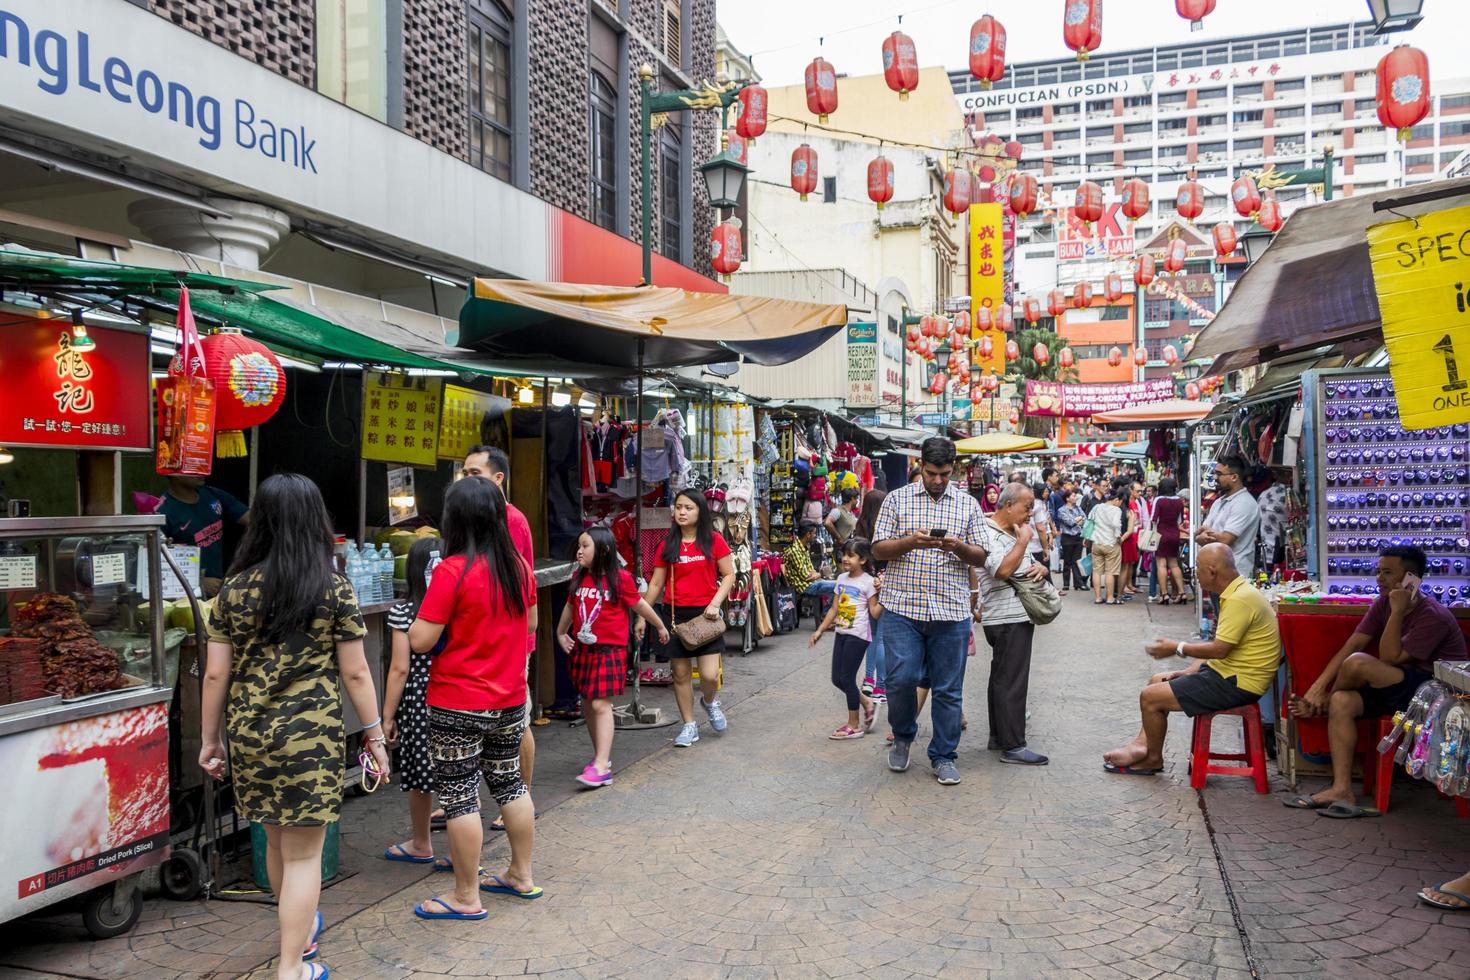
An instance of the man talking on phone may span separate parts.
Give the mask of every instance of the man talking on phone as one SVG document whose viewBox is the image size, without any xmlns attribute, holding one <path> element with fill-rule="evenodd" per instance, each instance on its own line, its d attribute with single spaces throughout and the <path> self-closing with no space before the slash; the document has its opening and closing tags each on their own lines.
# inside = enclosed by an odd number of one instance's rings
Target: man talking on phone
<svg viewBox="0 0 1470 980">
<path fill-rule="evenodd" d="M 887 494 L 874 523 L 873 557 L 888 562 L 881 598 L 884 614 L 878 621 L 887 659 L 888 716 L 894 738 L 887 765 L 895 773 L 908 769 L 910 746 L 917 732 L 917 686 L 929 686 L 933 735 L 927 749 L 935 777 L 942 786 L 960 783 L 956 760 L 962 722 L 963 675 L 972 621 L 969 567 L 986 563 L 981 512 L 976 498 L 950 483 L 957 453 L 951 439 L 936 436 L 925 440 L 920 449 L 920 479 Z"/>
<path fill-rule="evenodd" d="M 1298 796 L 1283 802 L 1289 807 L 1320 810 L 1324 816 L 1343 818 L 1378 816 L 1378 810 L 1357 806 L 1351 783 L 1359 718 L 1390 715 L 1407 707 L 1419 685 L 1432 678 L 1436 660 L 1466 660 L 1466 641 L 1451 610 L 1419 590 L 1427 565 L 1426 555 L 1418 546 L 1388 546 L 1380 552 L 1376 574 L 1378 595 L 1348 640 L 1304 694 L 1291 700 L 1290 708 L 1297 717 L 1327 717 L 1333 782 L 1312 796 Z M 1378 655 L 1363 652 L 1376 643 Z"/>
</svg>

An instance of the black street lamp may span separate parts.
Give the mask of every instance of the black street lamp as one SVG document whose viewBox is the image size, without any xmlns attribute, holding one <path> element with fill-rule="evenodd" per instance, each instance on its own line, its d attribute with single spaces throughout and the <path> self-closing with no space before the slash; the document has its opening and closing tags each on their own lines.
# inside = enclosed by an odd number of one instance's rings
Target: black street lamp
<svg viewBox="0 0 1470 980">
<path fill-rule="evenodd" d="M 1261 256 L 1274 239 L 1274 234 L 1257 227 L 1242 235 L 1241 241 L 1249 264 L 1253 265 Z"/>
<path fill-rule="evenodd" d="M 699 168 L 705 182 L 711 205 L 718 209 L 732 209 L 737 206 L 746 175 L 750 172 L 750 168 L 738 160 L 726 148 Z"/>
<path fill-rule="evenodd" d="M 1423 0 L 1368 0 L 1368 6 L 1375 26 L 1374 35 L 1411 30 L 1423 20 L 1422 14 Z"/>
</svg>

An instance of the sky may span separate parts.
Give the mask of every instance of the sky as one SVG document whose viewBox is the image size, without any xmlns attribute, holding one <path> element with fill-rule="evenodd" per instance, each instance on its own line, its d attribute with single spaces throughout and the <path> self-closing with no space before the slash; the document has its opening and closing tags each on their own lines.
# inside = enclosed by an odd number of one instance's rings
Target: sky
<svg viewBox="0 0 1470 980">
<path fill-rule="evenodd" d="M 717 0 L 719 21 L 736 48 L 751 56 L 767 87 L 800 83 L 804 66 L 820 53 L 842 74 L 859 75 L 881 73 L 880 47 L 883 39 L 899 26 L 914 39 L 921 66 L 941 65 L 952 70 L 966 68 L 969 28 L 983 13 L 991 13 L 1007 28 L 1007 64 L 1071 56 L 1061 38 L 1063 0 L 778 0 Z M 1220 0 L 1201 31 L 1191 34 L 1188 22 L 1177 15 L 1172 0 L 1108 0 L 1105 4 L 1101 53 L 1369 19 L 1366 0 Z M 1465 0 L 1424 0 L 1424 22 L 1412 33 L 1391 35 L 1391 43 L 1414 43 L 1428 54 L 1433 77 L 1470 74 L 1464 58 L 1464 38 L 1470 35 L 1470 3 Z"/>
</svg>

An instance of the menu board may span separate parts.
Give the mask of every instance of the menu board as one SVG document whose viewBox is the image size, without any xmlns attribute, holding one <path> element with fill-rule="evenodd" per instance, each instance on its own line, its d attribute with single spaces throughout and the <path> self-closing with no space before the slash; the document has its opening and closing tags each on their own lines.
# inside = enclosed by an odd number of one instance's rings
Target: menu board
<svg viewBox="0 0 1470 980">
<path fill-rule="evenodd" d="M 445 384 L 443 392 L 443 405 L 438 453 L 440 459 L 461 460 L 467 455 L 469 448 L 482 442 L 482 425 L 486 414 L 493 410 L 494 396 L 462 387 Z"/>
<path fill-rule="evenodd" d="M 37 588 L 37 560 L 35 555 L 11 555 L 9 556 L 0 556 L 0 590 L 25 590 Z"/>
<path fill-rule="evenodd" d="M 374 372 L 365 375 L 362 434 L 362 456 L 367 459 L 432 468 L 435 464 L 439 441 L 439 419 L 443 385 L 441 379 Z"/>
</svg>

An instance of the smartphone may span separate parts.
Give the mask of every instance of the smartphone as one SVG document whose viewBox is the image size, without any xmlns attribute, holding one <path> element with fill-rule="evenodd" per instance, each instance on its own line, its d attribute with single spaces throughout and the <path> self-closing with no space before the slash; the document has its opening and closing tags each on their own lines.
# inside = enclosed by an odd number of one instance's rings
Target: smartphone
<svg viewBox="0 0 1470 980">
<path fill-rule="evenodd" d="M 1411 598 L 1411 602 L 1415 601 L 1419 598 L 1422 581 L 1420 577 L 1412 573 L 1406 573 L 1400 587 L 1410 592 Z"/>
<path fill-rule="evenodd" d="M 929 536 L 936 538 L 941 538 L 945 537 L 947 532 L 942 528 L 931 528 L 928 532 Z"/>
</svg>

